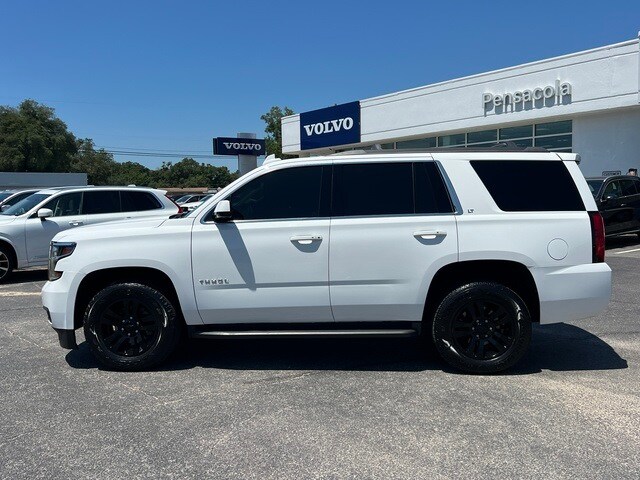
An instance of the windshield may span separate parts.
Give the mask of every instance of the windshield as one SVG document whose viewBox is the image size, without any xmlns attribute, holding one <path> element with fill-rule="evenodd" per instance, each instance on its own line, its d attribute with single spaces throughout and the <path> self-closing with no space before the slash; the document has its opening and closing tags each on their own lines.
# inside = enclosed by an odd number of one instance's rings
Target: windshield
<svg viewBox="0 0 640 480">
<path fill-rule="evenodd" d="M 34 194 L 22 200 L 1 213 L 1 215 L 12 216 L 18 216 L 28 212 L 29 211 L 44 200 L 51 196 L 51 194 Z"/>
<path fill-rule="evenodd" d="M 10 192 L 0 192 L 0 202 L 1 202 L 6 199 L 13 194 Z"/>
<path fill-rule="evenodd" d="M 190 199 L 191 197 L 191 195 L 184 195 L 174 200 L 177 203 L 183 203 Z"/>
<path fill-rule="evenodd" d="M 599 191 L 603 183 L 603 180 L 595 179 L 593 180 L 587 180 L 587 182 L 593 196 L 595 197 Z"/>
</svg>

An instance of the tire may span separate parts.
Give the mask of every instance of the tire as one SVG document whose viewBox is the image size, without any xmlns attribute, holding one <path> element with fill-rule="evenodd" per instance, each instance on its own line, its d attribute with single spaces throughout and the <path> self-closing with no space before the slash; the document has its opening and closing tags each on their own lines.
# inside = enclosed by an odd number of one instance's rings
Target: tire
<svg viewBox="0 0 640 480">
<path fill-rule="evenodd" d="M 519 361 L 526 352 L 530 343 L 532 332 L 530 313 L 524 301 L 512 290 L 500 284 L 491 282 L 474 282 L 462 286 L 449 293 L 442 301 L 435 312 L 432 331 L 434 343 L 439 354 L 448 363 L 454 367 L 465 372 L 484 374 L 496 373 L 511 367 Z"/>
<path fill-rule="evenodd" d="M 181 321 L 178 312 L 170 300 L 161 292 L 146 285 L 134 283 L 123 283 L 109 286 L 98 292 L 88 304 L 84 318 L 84 329 L 85 337 L 95 358 L 106 368 L 115 370 L 128 371 L 145 370 L 162 362 L 174 351 L 180 339 Z"/>
<path fill-rule="evenodd" d="M 12 253 L 8 247 L 0 245 L 0 284 L 5 282 L 12 276 L 15 266 Z"/>
</svg>

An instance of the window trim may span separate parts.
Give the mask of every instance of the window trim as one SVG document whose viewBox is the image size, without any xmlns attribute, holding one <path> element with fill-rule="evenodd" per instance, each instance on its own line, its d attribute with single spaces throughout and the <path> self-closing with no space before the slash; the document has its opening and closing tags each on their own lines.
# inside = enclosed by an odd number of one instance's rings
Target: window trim
<svg viewBox="0 0 640 480">
<path fill-rule="evenodd" d="M 453 215 L 461 215 L 463 210 L 452 183 L 442 166 L 440 161 L 429 158 L 419 159 L 394 160 L 386 162 L 376 158 L 376 162 L 352 160 L 354 161 L 336 163 L 332 162 L 315 165 L 304 164 L 300 165 L 288 165 L 275 169 L 266 171 L 260 175 L 252 176 L 212 204 L 208 210 L 200 216 L 199 224 L 204 225 L 218 224 L 212 218 L 216 207 L 219 202 L 227 199 L 235 192 L 250 182 L 269 173 L 287 169 L 314 166 L 320 167 L 330 171 L 328 186 L 329 208 L 329 214 L 316 217 L 302 217 L 271 219 L 244 219 L 232 220 L 226 223 L 245 223 L 289 221 L 329 220 L 346 219 L 373 218 L 418 217 L 429 217 Z M 368 164 L 391 163 L 412 163 L 412 186 L 415 181 L 414 163 L 434 163 L 445 188 L 452 211 L 448 212 L 365 215 L 333 216 L 333 192 L 334 166 L 344 164 Z M 320 211 L 322 211 L 325 196 L 321 194 Z M 321 189 L 326 189 L 324 171 Z"/>
</svg>

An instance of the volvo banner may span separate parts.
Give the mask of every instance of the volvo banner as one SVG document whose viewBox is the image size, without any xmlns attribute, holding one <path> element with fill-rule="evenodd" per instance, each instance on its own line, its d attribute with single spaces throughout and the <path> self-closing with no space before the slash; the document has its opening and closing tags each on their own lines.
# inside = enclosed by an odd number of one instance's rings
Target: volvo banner
<svg viewBox="0 0 640 480">
<path fill-rule="evenodd" d="M 218 137 L 214 139 L 214 155 L 244 155 L 261 156 L 265 154 L 265 139 L 225 137 Z"/>
<path fill-rule="evenodd" d="M 356 143 L 360 143 L 360 105 L 358 101 L 308 112 L 300 113 L 300 137 L 302 150 L 314 149 Z"/>
</svg>

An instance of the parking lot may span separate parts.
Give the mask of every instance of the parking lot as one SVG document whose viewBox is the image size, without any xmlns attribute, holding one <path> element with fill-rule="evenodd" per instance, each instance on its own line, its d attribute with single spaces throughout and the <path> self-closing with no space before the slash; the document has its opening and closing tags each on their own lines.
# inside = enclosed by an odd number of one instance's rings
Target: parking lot
<svg viewBox="0 0 640 480">
<path fill-rule="evenodd" d="M 600 317 L 572 323 L 536 327 L 531 351 L 515 369 L 497 376 L 469 376 L 452 371 L 432 353 L 424 353 L 415 340 L 284 340 L 188 342 L 174 358 L 157 371 L 141 373 L 108 372 L 97 368 L 85 343 L 72 353 L 61 349 L 40 305 L 39 291 L 45 280 L 44 272 L 17 272 L 12 283 L 0 287 L 0 478 L 163 478 L 167 477 L 232 478 L 442 478 L 466 475 L 475 477 L 636 478 L 640 475 L 640 244 L 634 235 L 610 241 L 607 260 L 614 272 L 614 293 L 609 309 Z"/>
</svg>

